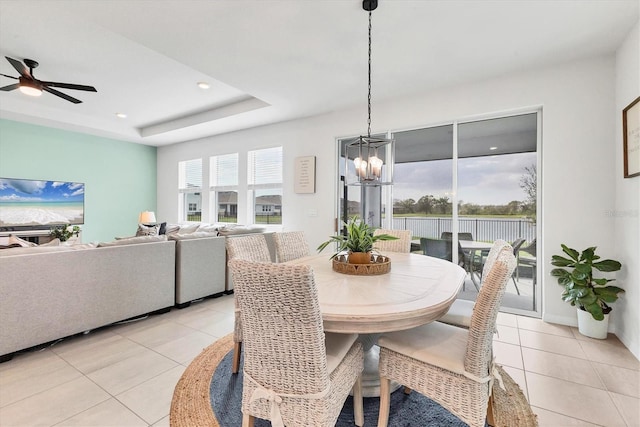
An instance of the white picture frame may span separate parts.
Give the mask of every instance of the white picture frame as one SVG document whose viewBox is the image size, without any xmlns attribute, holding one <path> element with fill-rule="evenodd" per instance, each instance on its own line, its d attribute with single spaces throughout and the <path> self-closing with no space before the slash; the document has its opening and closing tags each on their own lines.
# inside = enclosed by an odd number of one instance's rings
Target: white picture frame
<svg viewBox="0 0 640 427">
<path fill-rule="evenodd" d="M 316 190 L 315 185 L 315 176 L 316 156 L 302 156 L 295 159 L 294 178 L 294 191 L 298 194 L 308 194 L 315 193 Z"/>
</svg>

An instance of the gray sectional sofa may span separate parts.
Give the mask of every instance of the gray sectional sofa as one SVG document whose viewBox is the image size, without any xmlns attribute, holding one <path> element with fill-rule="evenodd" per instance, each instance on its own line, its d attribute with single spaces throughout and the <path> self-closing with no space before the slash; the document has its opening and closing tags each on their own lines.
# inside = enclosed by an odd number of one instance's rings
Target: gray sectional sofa
<svg viewBox="0 0 640 427">
<path fill-rule="evenodd" d="M 265 230 L 256 227 L 228 226 L 219 231 L 215 226 L 204 224 L 190 224 L 186 226 L 173 226 L 174 233 L 164 236 L 142 236 L 118 239 L 113 242 L 95 244 L 28 247 L 0 250 L 0 362 L 11 358 L 12 354 L 18 351 L 124 320 L 173 307 L 184 308 L 195 300 L 232 292 L 233 286 L 226 269 L 226 238 Z M 265 233 L 272 257 L 275 261 L 275 250 L 271 233 Z"/>
<path fill-rule="evenodd" d="M 55 247 L 17 248 L 25 251 L 1 250 L 0 257 L 0 356 L 6 356 L 23 349 L 148 313 L 172 307 L 175 302 L 175 242 L 166 240 L 146 243 L 109 245 L 98 247 L 83 244 L 78 247 Z"/>
<path fill-rule="evenodd" d="M 187 306 L 194 300 L 210 296 L 218 296 L 224 293 L 226 285 L 226 256 L 225 237 L 212 235 L 208 233 L 195 233 L 187 234 L 173 234 L 168 237 L 176 241 L 175 289 L 175 303 L 178 308 L 183 308 Z"/>
</svg>

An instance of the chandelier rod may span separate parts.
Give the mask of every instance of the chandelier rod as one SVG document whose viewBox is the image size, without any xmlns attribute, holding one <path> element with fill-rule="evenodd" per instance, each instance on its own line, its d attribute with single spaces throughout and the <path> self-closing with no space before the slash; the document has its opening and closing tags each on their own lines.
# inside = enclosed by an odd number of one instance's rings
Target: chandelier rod
<svg viewBox="0 0 640 427">
<path fill-rule="evenodd" d="M 372 31 L 372 10 L 369 10 L 369 15 L 368 20 L 369 18 L 368 33 L 368 102 L 368 121 L 367 119 L 368 127 L 367 135 L 370 139 L 371 135 L 371 56 L 372 48 L 371 50 L 372 43 L 372 39 L 371 35 Z"/>
</svg>

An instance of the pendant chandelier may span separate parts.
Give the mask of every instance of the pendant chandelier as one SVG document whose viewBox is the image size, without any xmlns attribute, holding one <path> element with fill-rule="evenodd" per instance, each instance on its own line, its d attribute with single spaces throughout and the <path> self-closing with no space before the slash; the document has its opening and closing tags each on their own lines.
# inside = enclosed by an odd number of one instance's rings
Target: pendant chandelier
<svg viewBox="0 0 640 427">
<path fill-rule="evenodd" d="M 377 8 L 378 0 L 363 0 L 363 9 L 369 12 L 368 41 L 368 96 L 367 100 L 368 110 L 368 127 L 366 136 L 362 135 L 345 144 L 345 151 L 344 156 L 346 163 L 345 168 L 347 185 L 389 185 L 393 183 L 394 141 L 383 137 L 371 136 L 371 49 L 372 11 Z"/>
</svg>

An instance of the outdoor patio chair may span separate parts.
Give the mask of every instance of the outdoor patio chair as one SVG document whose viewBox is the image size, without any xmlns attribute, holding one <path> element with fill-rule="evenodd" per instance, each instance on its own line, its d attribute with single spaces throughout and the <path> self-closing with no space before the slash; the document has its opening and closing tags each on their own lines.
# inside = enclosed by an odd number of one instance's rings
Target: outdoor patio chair
<svg viewBox="0 0 640 427">
<path fill-rule="evenodd" d="M 532 294 L 533 302 L 533 310 L 536 311 L 536 295 L 537 273 L 537 254 L 536 239 L 534 239 L 529 245 L 525 247 L 520 249 L 520 252 L 524 252 L 534 257 L 518 257 L 518 268 L 516 273 L 518 281 L 519 279 L 520 267 L 531 268 L 532 270 L 532 286 L 533 290 Z"/>
<path fill-rule="evenodd" d="M 474 241 L 472 233 L 466 232 L 459 232 L 458 235 L 458 240 L 461 240 Z M 442 232 L 441 235 L 441 239 L 445 239 L 452 240 L 452 232 Z"/>
<path fill-rule="evenodd" d="M 525 239 L 521 238 L 516 239 L 512 244 L 513 250 L 514 255 L 518 261 L 519 263 L 519 256 L 518 254 L 522 245 L 525 241 Z M 515 270 L 512 276 L 512 280 L 516 289 L 517 295 L 520 295 L 520 291 L 517 284 L 516 277 L 517 273 Z"/>
<path fill-rule="evenodd" d="M 437 321 L 468 329 L 470 325 L 475 301 L 460 299 L 456 299 L 446 314 Z M 511 246 L 505 241 L 500 239 L 495 241 L 485 260 L 481 277 L 484 277 L 491 269 L 501 251 L 506 247 Z"/>
<path fill-rule="evenodd" d="M 430 256 L 450 261 L 452 261 L 452 245 L 451 240 L 446 239 L 420 238 L 420 245 L 424 255 Z M 467 272 L 471 272 L 471 264 L 472 260 L 468 253 L 462 250 L 460 243 L 458 241 L 458 265 L 464 268 Z M 465 286 L 463 285 L 463 291 Z M 477 285 L 476 288 L 478 290 Z"/>
</svg>

